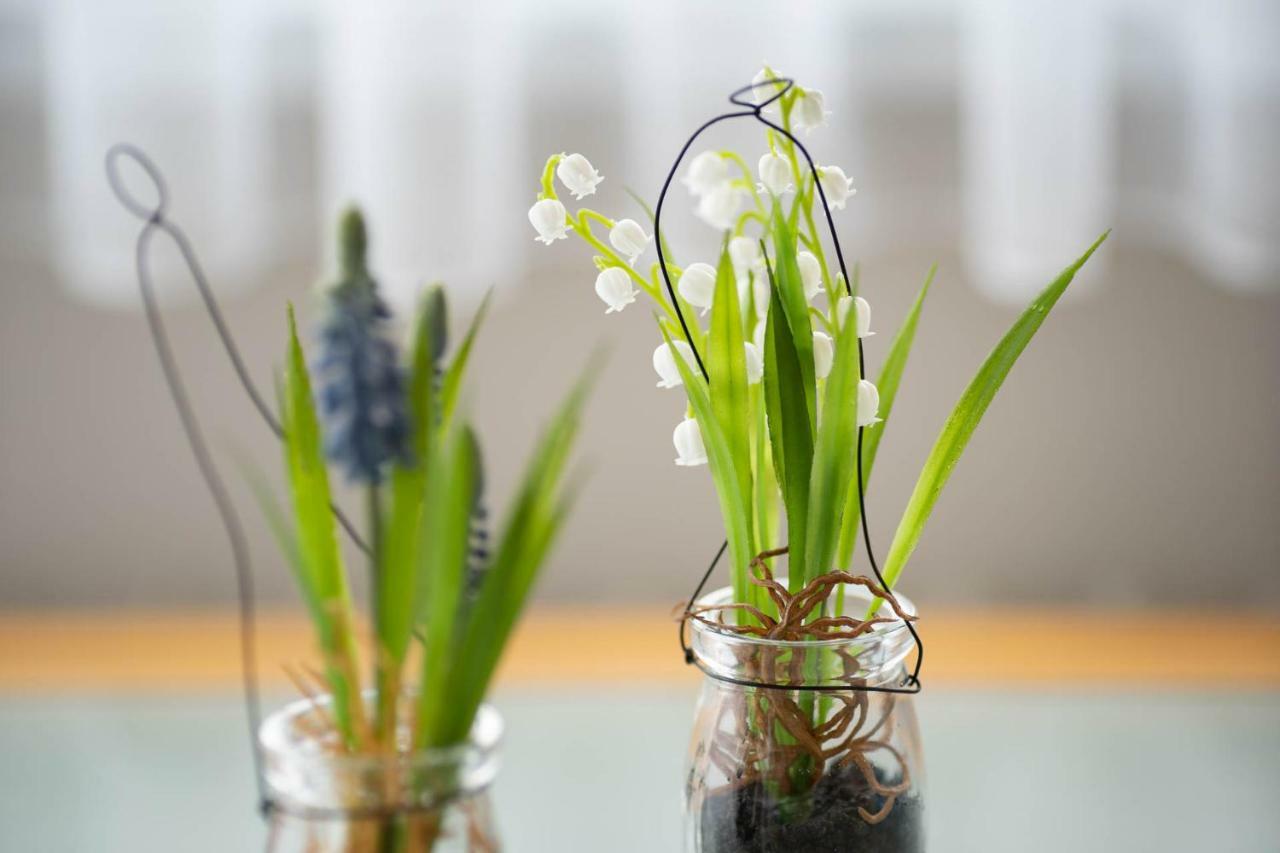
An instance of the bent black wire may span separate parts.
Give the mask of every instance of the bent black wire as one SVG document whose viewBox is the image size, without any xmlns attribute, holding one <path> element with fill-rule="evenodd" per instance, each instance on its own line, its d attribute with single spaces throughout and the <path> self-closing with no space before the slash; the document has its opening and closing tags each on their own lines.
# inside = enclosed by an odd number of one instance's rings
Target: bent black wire
<svg viewBox="0 0 1280 853">
<path fill-rule="evenodd" d="M 266 793 L 263 759 L 256 735 L 262 718 L 256 651 L 256 607 L 251 560 L 243 526 L 208 447 L 181 376 L 156 297 L 149 262 L 149 250 L 156 231 L 168 235 L 179 250 L 241 384 L 264 421 L 278 438 L 284 439 L 283 428 L 252 381 L 189 239 L 177 224 L 167 218 L 168 192 L 164 178 L 155 163 L 136 146 L 123 143 L 112 146 L 106 154 L 105 163 L 109 187 L 125 209 L 144 221 L 135 246 L 135 268 L 148 325 L 165 380 L 198 467 L 215 504 L 231 548 L 237 586 L 242 681 L 260 809 L 265 813 L 274 807 Z M 152 182 L 157 197 L 153 205 L 143 204 L 127 189 L 118 169 L 123 158 L 134 161 Z M 354 543 L 367 553 L 368 548 L 350 520 L 334 505 L 333 514 Z"/>
<path fill-rule="evenodd" d="M 788 130 L 764 117 L 763 110 L 782 98 L 795 84 L 790 78 L 773 78 L 745 85 L 730 94 L 729 103 L 745 109 L 719 115 L 703 123 L 682 146 L 665 179 L 654 212 L 655 241 L 661 274 L 686 340 L 702 375 L 710 383 L 710 378 L 682 310 L 667 268 L 660 226 L 663 207 L 672 182 L 684 157 L 701 134 L 718 123 L 737 118 L 753 118 L 792 142 L 804 157 L 818 193 L 847 294 L 852 295 L 851 282 L 831 211 L 813 159 L 801 141 Z M 686 661 L 695 665 L 709 676 L 725 682 L 760 688 L 825 692 L 850 689 L 872 692 L 917 694 L 921 688 L 919 677 L 924 655 L 923 643 L 911 621 L 904 622 L 916 647 L 917 655 L 912 671 L 900 687 L 842 687 L 795 685 L 740 681 L 711 672 L 697 660 L 685 638 L 685 625 L 689 620 L 694 605 L 727 547 L 727 540 L 720 547 L 686 605 L 679 633 L 680 645 Z M 862 536 L 870 565 L 882 587 L 887 587 L 876 560 L 870 536 L 862 461 L 864 427 L 859 426 L 857 434 L 857 476 Z M 743 99 L 763 87 L 775 87 L 778 91 L 766 99 L 756 102 Z M 866 378 L 865 356 L 862 339 L 858 338 L 860 380 Z"/>
</svg>

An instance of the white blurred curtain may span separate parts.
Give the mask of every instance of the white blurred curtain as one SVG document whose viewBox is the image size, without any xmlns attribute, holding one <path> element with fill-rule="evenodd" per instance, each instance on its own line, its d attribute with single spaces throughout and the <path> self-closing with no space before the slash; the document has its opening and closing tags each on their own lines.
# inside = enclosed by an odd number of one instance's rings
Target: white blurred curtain
<svg viewBox="0 0 1280 853">
<path fill-rule="evenodd" d="M 974 285 L 994 299 L 1023 304 L 1064 264 L 1114 221 L 1115 150 L 1109 3 L 1105 0 L 1076 0 L 1070 3 L 1033 3 L 1022 0 L 984 0 L 962 6 L 962 199 L 965 221 L 966 259 Z M 1087 280 L 1101 278 L 1098 263 L 1091 263 Z"/>
<path fill-rule="evenodd" d="M 150 153 L 168 179 L 175 213 L 198 240 L 207 267 L 224 293 L 253 280 L 271 251 L 268 104 L 263 91 L 263 35 L 270 22 L 268 5 L 246 0 L 156 3 L 139 0 L 57 0 L 45 7 L 48 153 L 53 259 L 71 292 L 97 305 L 137 305 L 131 247 L 140 223 L 122 209 L 107 188 L 103 163 L 107 147 L 118 141 L 132 141 Z M 174 290 L 190 295 L 172 252 L 156 255 L 156 285 L 163 296 Z M 137 170 L 125 172 L 141 200 L 153 197 Z"/>
<path fill-rule="evenodd" d="M 359 203 L 368 218 L 373 258 L 385 294 L 399 312 L 411 308 L 424 283 L 446 279 L 453 294 L 465 303 L 509 273 L 526 237 L 522 214 L 536 187 L 536 176 L 521 175 L 524 119 L 519 6 L 499 3 L 486 13 L 464 4 L 425 4 L 411 0 L 391 0 L 373 3 L 333 3 L 327 7 L 322 34 L 320 100 L 322 245 L 333 245 L 329 233 L 338 210 L 347 203 Z"/>
</svg>

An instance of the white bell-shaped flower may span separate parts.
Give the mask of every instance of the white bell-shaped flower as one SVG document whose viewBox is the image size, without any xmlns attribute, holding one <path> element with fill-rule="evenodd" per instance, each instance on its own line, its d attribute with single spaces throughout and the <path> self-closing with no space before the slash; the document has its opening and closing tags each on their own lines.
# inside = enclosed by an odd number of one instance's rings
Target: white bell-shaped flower
<svg viewBox="0 0 1280 853">
<path fill-rule="evenodd" d="M 706 464 L 708 460 L 699 425 L 694 418 L 685 418 L 675 429 L 673 435 L 673 443 L 678 455 L 675 461 L 678 466 L 696 466 Z"/>
<path fill-rule="evenodd" d="M 528 212 L 528 218 L 538 234 L 537 240 L 548 245 L 559 239 L 565 239 L 568 228 L 567 212 L 564 206 L 560 201 L 553 199 L 544 199 L 535 203 Z"/>
<path fill-rule="evenodd" d="M 827 119 L 830 114 L 825 108 L 825 101 L 822 93 L 817 90 L 808 89 L 803 91 L 796 99 L 792 115 L 795 126 L 801 129 L 812 130 L 826 124 Z"/>
<path fill-rule="evenodd" d="M 628 305 L 634 302 L 638 293 L 634 286 L 630 277 L 625 269 L 614 266 L 601 271 L 596 278 L 595 291 L 602 301 L 608 306 L 605 314 L 619 312 Z"/>
<path fill-rule="evenodd" d="M 602 176 L 594 169 L 589 161 L 582 154 L 574 153 L 561 159 L 556 168 L 556 175 L 560 180 L 570 191 L 575 199 L 579 200 L 594 193 L 597 185 L 603 180 Z"/>
<path fill-rule="evenodd" d="M 631 262 L 644 252 L 649 238 L 645 233 L 641 225 L 632 219 L 622 219 L 615 223 L 609 234 L 609 241 L 614 248 Z"/>
<path fill-rule="evenodd" d="M 764 367 L 761 351 L 754 342 L 744 342 L 746 366 L 746 377 L 749 384 L 756 384 L 762 380 Z"/>
<path fill-rule="evenodd" d="M 852 297 L 846 294 L 840 297 L 837 303 L 837 314 L 841 327 L 845 323 L 851 307 L 855 309 L 857 337 L 862 338 L 871 336 L 875 333 L 870 330 L 870 307 L 868 302 L 860 296 Z"/>
<path fill-rule="evenodd" d="M 746 236 L 736 236 L 729 241 L 728 250 L 735 274 L 740 277 L 744 277 L 762 266 L 762 256 L 758 241 Z"/>
<path fill-rule="evenodd" d="M 778 95 L 782 90 L 785 84 L 777 83 L 766 85 L 767 81 L 779 79 L 783 76 L 780 72 L 771 71 L 763 66 L 752 79 L 753 88 L 750 95 L 756 104 L 761 104 Z M 768 106 L 765 111 L 773 111 L 777 109 L 777 100 Z"/>
<path fill-rule="evenodd" d="M 762 186 L 773 195 L 780 196 L 792 188 L 790 165 L 786 159 L 774 152 L 770 151 L 765 153 L 758 162 L 758 172 Z"/>
<path fill-rule="evenodd" d="M 702 194 L 695 212 L 700 219 L 712 227 L 722 231 L 732 228 L 735 223 L 743 201 L 742 192 L 727 181 Z"/>
<path fill-rule="evenodd" d="M 675 351 L 688 368 L 692 368 L 696 363 L 694 353 L 687 341 L 673 340 L 671 346 L 665 341 L 656 348 L 653 354 L 653 366 L 659 377 L 657 387 L 664 388 L 673 388 L 683 385 L 683 380 L 671 347 L 674 346 Z"/>
<path fill-rule="evenodd" d="M 815 374 L 818 379 L 825 379 L 830 372 L 833 364 L 834 352 L 834 346 L 832 338 L 824 332 L 813 332 L 813 351 Z"/>
<path fill-rule="evenodd" d="M 824 166 L 819 168 L 819 180 L 829 208 L 835 210 L 843 210 L 847 200 L 857 193 L 850 180 L 839 166 Z"/>
<path fill-rule="evenodd" d="M 816 256 L 808 251 L 800 251 L 797 256 L 797 261 L 801 276 L 805 298 L 810 301 L 816 297 L 821 290 L 823 283 L 821 266 Z"/>
<path fill-rule="evenodd" d="M 704 151 L 692 159 L 682 181 L 692 194 L 701 196 L 730 181 L 729 164 L 715 151 Z"/>
<path fill-rule="evenodd" d="M 716 271 L 711 265 L 704 263 L 693 263 L 684 269 L 677 284 L 677 289 L 680 296 L 691 305 L 704 311 L 710 308 L 714 297 L 716 278 Z"/>
<path fill-rule="evenodd" d="M 857 392 L 857 426 L 862 427 L 871 426 L 882 421 L 878 417 L 879 397 L 878 390 L 874 384 L 865 379 L 859 381 Z"/>
</svg>

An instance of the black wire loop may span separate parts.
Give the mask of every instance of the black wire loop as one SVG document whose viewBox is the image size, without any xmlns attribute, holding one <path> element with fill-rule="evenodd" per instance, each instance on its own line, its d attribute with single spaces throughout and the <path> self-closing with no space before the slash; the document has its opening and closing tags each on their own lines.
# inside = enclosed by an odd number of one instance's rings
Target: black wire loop
<svg viewBox="0 0 1280 853">
<path fill-rule="evenodd" d="M 694 143 L 705 131 L 721 122 L 739 118 L 752 118 L 789 140 L 804 156 L 821 202 L 847 295 L 852 295 L 851 282 L 832 214 L 814 160 L 802 142 L 788 130 L 764 117 L 763 110 L 781 99 L 796 85 L 792 79 L 778 77 L 751 83 L 733 91 L 727 100 L 744 110 L 721 114 L 703 123 L 682 146 L 665 179 L 654 212 L 655 241 L 661 274 L 687 343 L 704 378 L 710 383 L 710 377 L 681 308 L 667 267 L 660 225 L 664 203 L 680 164 Z M 686 663 L 695 665 L 707 675 L 718 680 L 743 686 L 794 691 L 830 692 L 850 690 L 872 692 L 914 694 L 921 691 L 920 673 L 924 656 L 923 641 L 910 621 L 904 622 L 916 647 L 916 659 L 912 670 L 898 687 L 787 685 L 734 679 L 712 672 L 697 659 L 686 638 L 686 625 L 692 617 L 692 610 L 715 568 L 727 550 L 727 539 L 720 547 L 687 602 L 679 628 L 679 642 Z M 870 565 L 881 587 L 888 588 L 876 561 L 869 531 L 862 464 L 864 426 L 857 430 L 857 484 L 859 495 L 862 536 Z M 744 99 L 764 87 L 777 88 L 775 93 L 760 101 Z M 865 355 L 862 340 L 858 338 L 860 380 L 866 378 Z M 771 264 L 768 268 L 771 281 L 773 273 Z"/>
<path fill-rule="evenodd" d="M 213 500 L 231 548 L 236 581 L 241 669 L 246 711 L 260 810 L 264 816 L 278 807 L 268 797 L 261 749 L 256 736 L 263 716 L 256 653 L 256 602 L 252 565 L 245 531 L 205 438 L 178 366 L 157 300 L 149 260 L 152 241 L 158 231 L 168 236 L 177 246 L 242 387 L 265 423 L 278 438 L 284 439 L 283 428 L 251 378 L 191 242 L 181 228 L 166 216 L 170 196 L 163 175 L 152 159 L 133 144 L 118 143 L 106 152 L 105 165 L 109 187 L 123 207 L 144 222 L 135 244 L 135 271 L 149 328 L 161 370 L 198 467 Z M 145 204 L 127 187 L 120 168 L 124 161 L 134 162 L 151 182 L 157 199 L 153 204 Z M 368 547 L 348 517 L 336 505 L 332 507 L 336 519 L 355 545 L 367 553 Z"/>
</svg>

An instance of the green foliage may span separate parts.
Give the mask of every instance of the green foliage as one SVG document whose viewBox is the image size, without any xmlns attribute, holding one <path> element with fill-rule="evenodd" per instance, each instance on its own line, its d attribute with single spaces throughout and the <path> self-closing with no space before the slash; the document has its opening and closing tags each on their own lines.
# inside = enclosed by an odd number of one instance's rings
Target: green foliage
<svg viewBox="0 0 1280 853">
<path fill-rule="evenodd" d="M 701 374 L 688 364 L 672 344 L 672 339 L 666 329 L 659 324 L 663 337 L 671 351 L 685 387 L 689 402 L 700 429 L 720 504 L 722 517 L 726 527 L 730 560 L 735 572 L 735 585 L 741 584 L 744 595 L 746 584 L 745 575 L 746 567 L 753 555 L 750 551 L 750 493 L 742 491 L 741 482 L 729 437 L 716 415 L 706 381 Z"/>
<path fill-rule="evenodd" d="M 879 394 L 879 416 L 883 422 L 864 433 L 862 457 L 863 488 L 868 487 L 880 443 L 891 417 L 900 383 L 915 336 L 922 307 L 936 273 L 936 265 L 930 269 L 912 306 L 893 339 L 876 383 Z M 857 477 L 850 477 L 846 487 L 847 493 L 841 517 L 841 529 L 835 565 L 839 568 L 848 570 L 858 536 L 861 508 Z M 858 282 L 858 266 L 854 265 L 853 282 Z"/>
<path fill-rule="evenodd" d="M 814 428 L 804 390 L 807 386 L 802 366 L 803 357 L 796 345 L 782 305 L 778 287 L 771 289 L 771 306 L 766 323 L 763 383 L 768 434 L 777 481 L 780 485 L 788 533 L 789 589 L 795 593 L 805 582 L 805 554 L 810 475 L 812 470 Z"/>
<path fill-rule="evenodd" d="M 993 398 L 1017 360 L 1078 271 L 1108 236 L 1109 231 L 1101 236 L 1081 257 L 1063 271 L 1031 304 L 1009 330 L 986 360 L 960 398 L 929 455 L 899 524 L 885 561 L 883 575 L 889 586 L 895 584 L 916 546 L 935 504 L 973 433 Z M 881 603 L 877 599 L 868 611 L 874 613 Z"/>
<path fill-rule="evenodd" d="M 752 492 L 752 474 L 750 440 L 750 412 L 743 327 L 736 280 L 726 241 L 722 247 L 717 269 L 715 292 L 712 304 L 708 369 L 711 377 L 709 392 L 712 414 L 725 437 L 727 453 L 732 465 L 732 476 L 736 477 L 739 495 L 750 496 Z M 736 593 L 747 595 L 747 562 L 736 559 L 732 561 L 732 576 Z M 748 501 L 744 501 L 741 510 L 744 516 L 737 522 L 745 528 L 749 539 L 752 517 Z"/>
<path fill-rule="evenodd" d="M 286 467 L 292 496 L 297 560 L 294 565 L 298 583 L 317 630 L 326 673 L 334 700 L 334 714 L 341 736 L 348 746 L 353 746 L 362 734 L 363 715 L 359 702 L 353 618 L 349 592 L 335 534 L 328 477 L 305 357 L 297 333 L 292 305 L 288 310 L 289 348 L 284 377 L 282 421 Z"/>
</svg>

